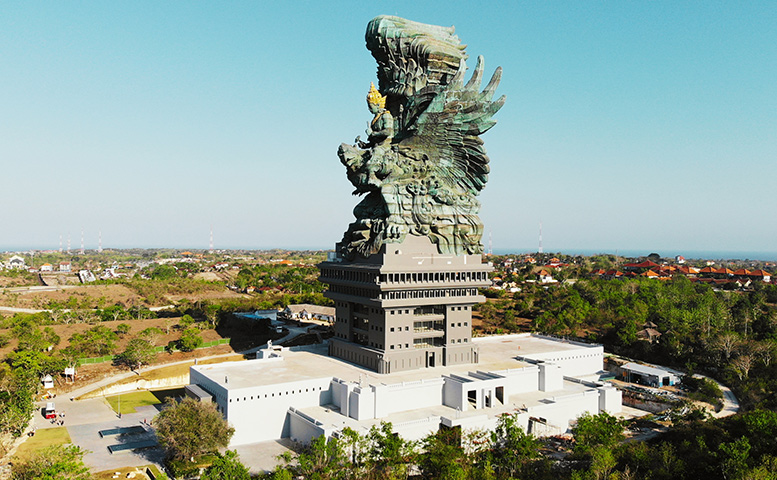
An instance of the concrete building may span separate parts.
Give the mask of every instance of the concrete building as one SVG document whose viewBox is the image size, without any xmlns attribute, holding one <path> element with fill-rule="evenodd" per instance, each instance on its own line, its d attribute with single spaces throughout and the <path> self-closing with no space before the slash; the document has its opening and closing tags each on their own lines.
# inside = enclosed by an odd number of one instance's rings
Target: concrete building
<svg viewBox="0 0 777 480">
<path fill-rule="evenodd" d="M 488 274 L 494 267 L 482 262 L 480 255 L 441 255 L 428 238 L 409 235 L 402 244 L 385 244 L 377 254 L 351 262 L 338 257 L 320 264 L 320 281 L 330 284 L 325 296 L 335 301 L 336 315 L 334 327 L 335 336 L 330 342 L 329 354 L 382 373 L 387 373 L 440 366 L 478 363 L 478 348 L 472 341 L 471 313 L 473 305 L 486 300 L 477 290 L 491 285 Z"/>
<path fill-rule="evenodd" d="M 443 426 L 470 429 L 495 427 L 499 414 L 515 413 L 524 429 L 537 435 L 562 433 L 582 413 L 621 412 L 621 391 L 598 380 L 603 364 L 603 347 L 524 334 L 516 335 L 476 338 L 471 342 L 480 354 L 479 365 L 452 365 L 383 374 L 329 356 L 325 345 L 289 349 L 268 344 L 256 360 L 192 366 L 190 372 L 191 392 L 201 397 L 209 396 L 236 431 L 231 446 L 288 438 L 304 443 L 319 435 L 333 436 L 347 427 L 363 433 L 383 421 L 391 422 L 396 432 L 408 439 L 419 439 Z"/>
</svg>

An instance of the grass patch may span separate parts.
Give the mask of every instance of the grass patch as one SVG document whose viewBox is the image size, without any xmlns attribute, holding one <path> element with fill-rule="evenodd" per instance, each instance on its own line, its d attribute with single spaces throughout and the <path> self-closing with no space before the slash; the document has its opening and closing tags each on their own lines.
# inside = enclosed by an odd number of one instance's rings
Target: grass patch
<svg viewBox="0 0 777 480">
<path fill-rule="evenodd" d="M 66 427 L 55 427 L 57 428 L 38 429 L 34 436 L 30 437 L 23 443 L 19 447 L 15 455 L 18 460 L 23 461 L 29 460 L 37 451 L 50 446 L 60 445 L 72 443 L 71 439 L 67 431 Z"/>
<path fill-rule="evenodd" d="M 116 385 L 122 385 L 134 383 L 140 379 L 149 380 L 157 380 L 178 377 L 188 374 L 190 367 L 194 365 L 194 360 L 188 361 L 189 362 L 169 366 L 157 368 L 145 371 L 136 376 L 132 376 L 102 388 L 106 389 Z M 226 362 L 243 361 L 246 357 L 236 354 L 232 355 L 202 360 L 198 360 L 198 365 L 212 364 Z M 77 398 L 77 400 L 88 398 L 94 398 L 99 396 L 99 391 L 95 390 Z M 129 394 L 122 394 L 122 398 L 126 395 L 130 395 Z M 122 411 L 124 409 L 122 404 Z"/>
<path fill-rule="evenodd" d="M 164 402 L 167 397 L 183 396 L 185 389 L 179 388 L 177 389 L 171 389 L 152 391 L 138 391 L 107 397 L 106 400 L 111 408 L 119 414 L 119 403 L 123 414 L 135 413 L 137 407 L 155 405 Z"/>
<path fill-rule="evenodd" d="M 183 363 L 170 366 L 158 368 L 142 372 L 139 376 L 130 377 L 116 384 L 123 384 L 132 383 L 138 379 L 153 380 L 157 380 L 179 376 L 188 374 L 190 367 L 194 365 L 194 360 Z M 242 361 L 246 359 L 241 355 L 229 355 L 231 356 L 219 357 L 198 361 L 198 365 L 238 361 Z"/>
</svg>

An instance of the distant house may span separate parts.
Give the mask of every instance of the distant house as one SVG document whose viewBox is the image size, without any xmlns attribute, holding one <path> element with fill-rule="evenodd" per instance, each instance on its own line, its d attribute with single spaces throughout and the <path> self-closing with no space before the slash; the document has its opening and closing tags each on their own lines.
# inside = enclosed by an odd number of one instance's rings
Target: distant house
<svg viewBox="0 0 777 480">
<path fill-rule="evenodd" d="M 59 271 L 62 272 L 70 272 L 71 270 L 71 263 L 66 261 L 64 261 L 59 263 Z"/>
<path fill-rule="evenodd" d="M 624 269 L 628 271 L 639 272 L 643 272 L 654 268 L 659 266 L 659 265 L 649 260 L 645 260 L 645 261 L 637 263 L 627 263 L 623 265 Z"/>
<path fill-rule="evenodd" d="M 771 274 L 763 270 L 759 269 L 759 270 L 752 271 L 749 276 L 753 279 L 756 280 L 760 280 L 764 282 L 770 282 L 771 278 Z"/>
<path fill-rule="evenodd" d="M 94 282 L 96 279 L 94 274 L 89 270 L 80 270 L 78 273 L 79 278 L 82 283 L 87 283 Z"/>
<path fill-rule="evenodd" d="M 685 263 L 685 259 L 683 256 L 679 255 L 678 254 L 675 258 L 676 263 L 680 264 L 684 264 Z"/>
<path fill-rule="evenodd" d="M 543 284 L 552 283 L 557 283 L 557 282 L 547 270 L 543 269 L 542 269 L 537 273 L 538 277 L 538 281 Z"/>
<path fill-rule="evenodd" d="M 47 374 L 46 376 L 41 379 L 43 386 L 44 389 L 50 389 L 54 388 L 54 382 L 52 376 Z"/>
<path fill-rule="evenodd" d="M 314 319 L 329 322 L 334 322 L 335 316 L 335 308 L 308 304 L 301 304 L 297 305 L 289 305 L 281 312 L 286 318 L 294 320 L 309 320 Z"/>
<path fill-rule="evenodd" d="M 52 265 L 48 263 L 45 263 L 40 266 L 40 272 L 51 272 L 53 271 L 53 267 Z"/>
<path fill-rule="evenodd" d="M 9 259 L 6 263 L 7 268 L 12 269 L 22 269 L 26 268 L 25 260 L 21 256 L 15 255 Z"/>
</svg>

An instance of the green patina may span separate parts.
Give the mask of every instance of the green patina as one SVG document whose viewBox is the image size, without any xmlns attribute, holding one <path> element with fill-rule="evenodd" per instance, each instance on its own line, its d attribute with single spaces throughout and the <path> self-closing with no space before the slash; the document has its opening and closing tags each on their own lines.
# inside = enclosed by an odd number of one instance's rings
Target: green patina
<svg viewBox="0 0 777 480">
<path fill-rule="evenodd" d="M 480 205 L 476 197 L 486 184 L 489 171 L 489 160 L 480 136 L 496 123 L 492 116 L 504 105 L 505 96 L 492 100 L 501 77 L 501 67 L 497 69 L 485 89 L 480 90 L 484 67 L 482 57 L 478 57 L 474 72 L 468 82 L 464 83 L 466 53 L 453 29 L 414 22 L 391 16 L 378 16 L 368 24 L 366 35 L 367 46 L 378 63 L 379 87 L 368 94 L 368 107 L 374 116 L 367 130 L 367 142 L 357 137 L 355 145 L 341 144 L 338 153 L 357 194 L 366 196 L 354 209 L 356 221 L 349 226 L 339 247 L 340 253 L 348 259 L 377 253 L 385 243 L 400 243 L 407 235 L 428 236 L 442 254 L 479 254 L 484 250 L 481 241 L 483 226 L 478 216 Z"/>
</svg>

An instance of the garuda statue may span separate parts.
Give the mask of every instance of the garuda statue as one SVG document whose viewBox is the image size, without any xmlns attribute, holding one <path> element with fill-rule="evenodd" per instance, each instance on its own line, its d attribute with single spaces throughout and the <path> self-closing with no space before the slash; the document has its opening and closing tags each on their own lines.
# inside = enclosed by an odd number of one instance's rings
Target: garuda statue
<svg viewBox="0 0 777 480">
<path fill-rule="evenodd" d="M 448 28 L 423 24 L 391 16 L 378 16 L 367 25 L 366 45 L 378 63 L 379 88 L 372 85 L 366 100 L 373 117 L 366 131 L 367 141 L 356 138 L 355 145 L 341 144 L 338 154 L 357 195 L 367 194 L 354 210 L 356 221 L 350 225 L 339 246 L 341 255 L 352 260 L 358 254 L 365 257 L 378 252 L 384 243 L 401 243 L 407 235 L 428 236 L 441 254 L 477 254 L 483 251 L 481 240 L 483 227 L 478 215 L 480 204 L 476 197 L 486 184 L 489 171 L 489 160 L 479 136 L 495 125 L 494 114 L 504 105 L 505 97 L 491 101 L 501 77 L 501 68 L 497 68 L 489 83 L 480 91 L 484 67 L 482 57 L 478 57 L 474 72 L 468 82 L 464 83 L 467 55 L 452 27 Z"/>
</svg>

